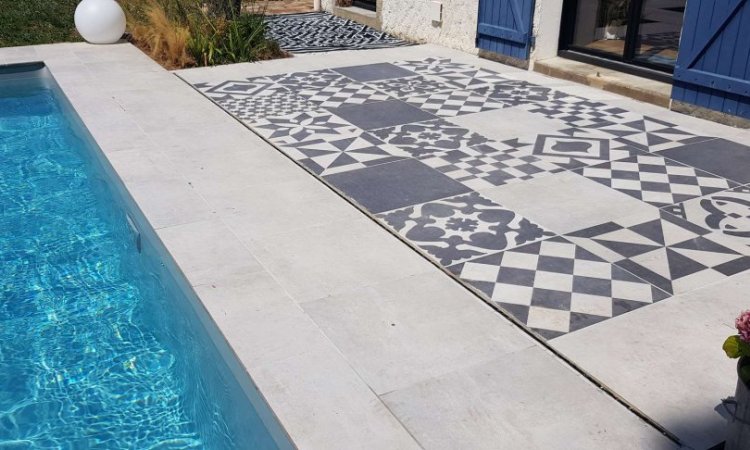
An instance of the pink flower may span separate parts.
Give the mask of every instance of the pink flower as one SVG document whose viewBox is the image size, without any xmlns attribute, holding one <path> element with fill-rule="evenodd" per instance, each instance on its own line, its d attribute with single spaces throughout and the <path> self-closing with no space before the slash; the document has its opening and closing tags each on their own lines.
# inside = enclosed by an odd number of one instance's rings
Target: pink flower
<svg viewBox="0 0 750 450">
<path fill-rule="evenodd" d="M 750 310 L 741 313 L 735 322 L 735 326 L 739 332 L 741 339 L 746 342 L 750 343 Z"/>
</svg>

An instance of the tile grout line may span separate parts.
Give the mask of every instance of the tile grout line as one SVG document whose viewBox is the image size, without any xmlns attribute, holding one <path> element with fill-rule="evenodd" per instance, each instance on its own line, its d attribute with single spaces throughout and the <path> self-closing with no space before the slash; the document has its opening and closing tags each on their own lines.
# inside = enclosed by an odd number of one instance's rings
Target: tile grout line
<svg viewBox="0 0 750 450">
<path fill-rule="evenodd" d="M 307 173 L 320 182 L 338 196 L 351 205 L 384 230 L 405 244 L 428 262 L 461 286 L 465 288 L 484 304 L 489 306 L 497 313 L 508 320 L 520 330 L 554 355 L 563 362 L 621 405 L 676 444 L 682 445 L 682 441 L 678 437 L 617 393 L 552 346 L 544 339 L 514 317 L 490 302 L 485 301 L 472 287 L 428 257 L 416 246 L 383 224 L 372 214 L 361 207 L 324 179 L 314 174 L 307 168 L 292 158 L 277 146 L 265 137 L 257 133 L 254 129 L 226 110 L 178 74 L 172 71 L 172 74 L 219 108 L 234 120 L 246 128 Z M 401 423 L 400 418 L 395 418 Z M 407 426 L 402 423 L 403 428 Z"/>
</svg>

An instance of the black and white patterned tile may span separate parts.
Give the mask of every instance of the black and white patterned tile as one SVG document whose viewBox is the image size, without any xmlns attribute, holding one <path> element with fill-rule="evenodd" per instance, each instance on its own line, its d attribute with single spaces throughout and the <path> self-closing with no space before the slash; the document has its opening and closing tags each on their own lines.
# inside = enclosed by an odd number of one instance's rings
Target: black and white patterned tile
<svg viewBox="0 0 750 450">
<path fill-rule="evenodd" d="M 318 70 L 303 72 L 293 72 L 264 78 L 272 80 L 275 84 L 283 86 L 295 91 L 306 89 L 322 88 L 334 85 L 348 84 L 354 82 L 340 73 L 329 69 Z"/>
<path fill-rule="evenodd" d="M 478 69 L 474 66 L 469 64 L 455 62 L 448 58 L 442 58 L 431 57 L 420 60 L 397 61 L 393 64 L 406 69 L 424 75 L 439 75 L 448 73 L 472 71 Z"/>
<path fill-rule="evenodd" d="M 292 144 L 317 139 L 328 140 L 339 139 L 358 135 L 362 132 L 359 128 L 326 110 L 315 110 L 315 111 L 287 114 L 289 115 L 264 117 L 254 121 L 253 127 L 260 135 L 278 145 Z"/>
<path fill-rule="evenodd" d="M 572 169 L 604 162 L 623 159 L 631 156 L 636 150 L 615 142 L 599 133 L 583 130 L 560 130 L 560 132 L 552 135 L 540 134 L 533 138 L 533 145 L 530 149 L 532 154 L 546 161 L 567 169 Z M 524 139 L 528 141 L 532 139 Z"/>
<path fill-rule="evenodd" d="M 389 144 L 395 145 L 409 152 L 412 156 L 417 157 L 443 151 L 468 149 L 473 146 L 489 142 L 487 138 L 462 127 L 460 127 L 443 120 L 433 120 L 425 122 L 406 124 L 372 131 L 372 133 Z"/>
<path fill-rule="evenodd" d="M 543 160 L 526 152 L 518 150 L 516 141 L 500 142 L 501 143 L 481 144 L 471 148 L 436 153 L 420 158 L 422 162 L 448 176 L 477 191 L 493 187 L 537 178 L 565 170 L 558 165 Z"/>
<path fill-rule="evenodd" d="M 455 90 L 455 87 L 447 84 L 428 76 L 419 76 L 392 79 L 369 82 L 367 84 L 382 92 L 386 93 L 400 99 L 403 99 L 417 95 L 429 93 L 437 93 Z"/>
<path fill-rule="evenodd" d="M 274 15 L 266 17 L 267 37 L 277 42 L 281 48 L 293 53 L 308 53 L 344 50 L 387 48 L 412 45 L 407 42 L 365 25 L 324 12 Z"/>
<path fill-rule="evenodd" d="M 238 118 L 251 124 L 270 116 L 284 116 L 290 114 L 316 110 L 318 105 L 309 101 L 308 99 L 287 91 L 277 90 L 275 91 L 267 91 L 260 95 L 224 95 L 220 97 L 211 97 L 213 101 L 219 105 L 228 112 Z"/>
<path fill-rule="evenodd" d="M 485 87 L 476 89 L 480 92 L 484 93 L 494 99 L 500 100 L 506 103 L 517 105 L 525 103 L 549 101 L 555 95 L 555 91 L 552 89 L 524 81 L 518 80 L 508 80 L 506 81 L 497 82 Z"/>
<path fill-rule="evenodd" d="M 359 105 L 374 102 L 379 102 L 391 99 L 389 95 L 367 85 L 355 82 L 334 84 L 323 87 L 308 87 L 302 88 L 297 91 L 298 95 L 305 98 L 309 101 L 318 105 L 323 108 L 336 108 L 346 105 Z"/>
<path fill-rule="evenodd" d="M 317 139 L 281 146 L 282 151 L 314 173 L 322 176 L 354 170 L 395 161 L 409 157 L 411 155 L 397 147 L 386 144 L 365 131 L 357 135 L 326 140 Z"/>
<path fill-rule="evenodd" d="M 440 117 L 455 117 L 461 115 L 476 113 L 505 108 L 513 104 L 497 100 L 472 90 L 453 90 L 446 92 L 437 92 L 428 94 L 412 96 L 406 99 L 407 103 L 411 104 Z"/>
<path fill-rule="evenodd" d="M 701 198 L 697 198 L 681 203 L 663 208 L 665 211 L 710 230 L 715 231 L 732 240 L 750 247 L 750 186 L 741 186 L 733 189 L 719 192 Z"/>
<path fill-rule="evenodd" d="M 574 171 L 585 177 L 655 206 L 662 207 L 721 191 L 734 187 L 735 183 L 700 170 L 651 154 L 642 153 L 623 159 L 604 163 L 599 165 L 582 168 Z"/>
<path fill-rule="evenodd" d="M 527 111 L 542 115 L 547 118 L 560 120 L 575 128 L 597 128 L 627 121 L 634 121 L 643 117 L 618 107 L 614 107 L 595 101 L 557 91 L 553 91 L 550 98 L 544 101 L 533 102 L 523 106 Z"/>
<path fill-rule="evenodd" d="M 468 194 L 429 202 L 381 214 L 379 217 L 398 233 L 431 255 L 443 265 L 447 266 L 492 253 L 532 242 L 553 235 L 540 226 L 517 214 L 496 204 L 474 192 Z"/>
<path fill-rule="evenodd" d="M 508 79 L 496 72 L 489 70 L 474 67 L 468 70 L 449 72 L 434 75 L 435 78 L 443 82 L 454 86 L 461 89 L 471 89 L 489 86 L 495 83 L 508 81 Z"/>
<path fill-rule="evenodd" d="M 602 259 L 562 237 L 558 236 L 469 261 L 449 268 L 452 272 L 482 292 L 488 299 L 543 336 L 549 339 L 574 331 L 664 299 L 669 295 L 621 268 Z"/>
<path fill-rule="evenodd" d="M 230 80 L 214 85 L 203 84 L 197 87 L 208 96 L 212 98 L 221 98 L 227 95 L 240 96 L 267 95 L 269 91 L 274 92 L 278 91 L 283 92 L 290 92 L 282 85 L 278 84 L 275 80 L 270 77 L 255 77 L 242 80 Z"/>
<path fill-rule="evenodd" d="M 568 234 L 566 238 L 602 258 L 619 266 L 671 294 L 679 294 L 723 279 L 727 277 L 750 269 L 750 259 L 747 255 L 748 248 L 729 241 L 720 234 L 708 230 L 663 211 L 659 211 L 643 216 L 628 217 Z"/>
</svg>

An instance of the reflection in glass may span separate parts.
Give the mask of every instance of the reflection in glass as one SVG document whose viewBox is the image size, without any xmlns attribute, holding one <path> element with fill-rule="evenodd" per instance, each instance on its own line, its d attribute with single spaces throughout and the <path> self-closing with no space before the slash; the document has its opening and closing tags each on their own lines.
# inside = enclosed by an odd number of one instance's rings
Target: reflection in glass
<svg viewBox="0 0 750 450">
<path fill-rule="evenodd" d="M 686 0 L 644 0 L 639 23 L 638 36 L 634 59 L 655 64 L 674 66 L 677 56 Z"/>
<path fill-rule="evenodd" d="M 629 0 L 579 0 L 577 7 L 575 32 L 573 45 L 614 54 L 623 57 L 628 23 L 628 16 Z"/>
</svg>

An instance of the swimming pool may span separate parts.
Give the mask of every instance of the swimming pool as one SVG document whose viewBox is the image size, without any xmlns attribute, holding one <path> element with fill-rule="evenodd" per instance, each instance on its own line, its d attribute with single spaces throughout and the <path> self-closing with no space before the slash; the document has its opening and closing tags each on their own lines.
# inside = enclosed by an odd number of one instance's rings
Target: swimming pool
<svg viewBox="0 0 750 450">
<path fill-rule="evenodd" d="M 292 448 L 282 429 L 191 290 L 119 182 L 43 64 L 0 67 L 0 353 L 0 444 L 13 444 L 12 448 L 156 448 L 265 449 Z"/>
</svg>

